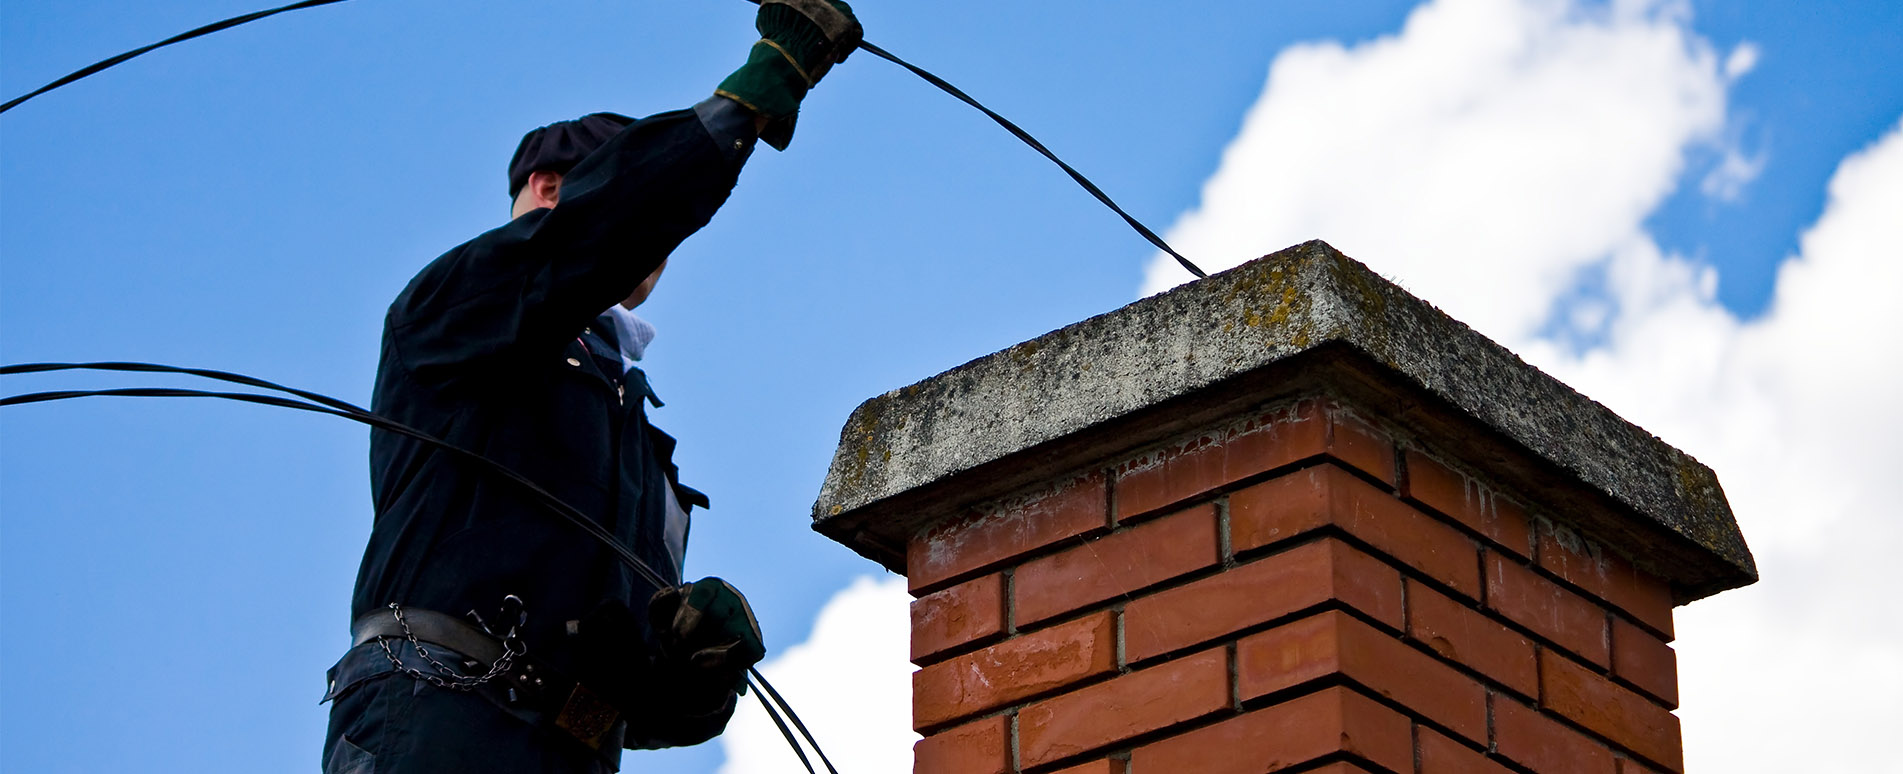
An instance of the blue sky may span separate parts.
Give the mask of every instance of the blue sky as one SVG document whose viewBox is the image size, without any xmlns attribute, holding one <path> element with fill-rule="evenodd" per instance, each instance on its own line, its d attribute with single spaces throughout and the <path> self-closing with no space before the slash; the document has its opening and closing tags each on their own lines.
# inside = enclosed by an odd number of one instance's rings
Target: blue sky
<svg viewBox="0 0 1903 774">
<path fill-rule="evenodd" d="M 536 3 L 364 0 L 287 15 L 153 54 L 0 115 L 0 361 L 149 360 L 236 370 L 367 403 L 382 308 L 424 261 L 507 218 L 504 165 L 523 130 L 599 109 L 641 115 L 692 104 L 745 56 L 752 6 L 734 2 Z M 680 250 L 644 314 L 660 328 L 647 368 L 667 405 L 653 420 L 680 438 L 684 481 L 711 493 L 716 508 L 697 520 L 688 571 L 726 576 L 750 594 L 774 648 L 806 640 L 822 605 L 875 566 L 807 530 L 807 514 L 845 416 L 858 401 L 1134 299 L 1144 288 L 1153 250 L 1054 169 L 984 119 L 891 65 L 862 55 L 840 67 L 811 97 L 790 151 L 757 153 L 721 215 Z M 0 411 L 0 769 L 41 772 L 314 770 L 324 721 L 322 672 L 346 645 L 348 593 L 369 523 L 364 430 L 339 420 L 219 403 L 96 400 Z M 1264 82 L 1279 54 L 1335 41 L 1351 60 L 1402 33 L 1417 4 L 974 2 L 955 7 L 866 1 L 858 5 L 871 40 L 947 78 L 1030 130 L 1154 227 L 1214 245 L 1186 216 L 1221 209 L 1209 182 L 1250 173 L 1224 150 L 1248 147 L 1243 119 L 1258 105 L 1267 127 L 1281 126 Z M 1633 232 L 1689 272 L 1715 276 L 1706 316 L 1745 329 L 1773 310 L 1778 271 L 1831 203 L 1825 189 L 1846 157 L 1880 140 L 1903 114 L 1903 9 L 1893 3 L 1692 4 L 1648 16 L 1710 55 L 1706 75 L 1745 48 L 1757 53 L 1737 77 L 1713 76 L 1723 104 L 1695 116 L 1636 188 Z M 256 7 L 233 1 L 127 2 L 0 0 L 0 95 L 10 97 L 108 55 Z M 1619 409 L 1618 384 L 1689 384 L 1658 370 L 1617 370 L 1630 349 L 1618 324 L 1527 336 L 1475 323 Z M 1395 263 L 1353 249 L 1363 233 L 1307 232 L 1299 219 L 1259 232 L 1301 234 L 1249 254 L 1189 255 L 1220 267 L 1308 236 L 1328 239 L 1462 317 L 1492 315 L 1489 294 L 1439 289 L 1433 262 Z M 1623 231 L 1605 252 L 1562 265 L 1584 277 L 1540 301 L 1558 311 L 1567 297 L 1616 297 L 1642 260 Z M 1720 459 L 1731 441 L 1678 414 L 1649 416 L 1634 398 L 1628 416 L 1706 459 L 1737 490 Z M 642 757 L 655 772 L 713 772 L 724 754 L 714 745 Z M 111 377 L 8 377 L 4 392 L 128 383 Z M 1703 185 L 1729 156 L 1748 169 L 1727 194 Z M 1826 551 L 1827 538 L 1746 526 L 1764 561 L 1763 533 Z M 1698 693 L 1687 675 L 1687 738 L 1699 760 Z M 1514 217 L 1480 212 L 1468 227 L 1485 231 Z M 1793 591 L 1739 597 L 1774 608 Z M 1749 631 L 1743 611 L 1710 631 Z M 1695 627 L 1680 644 L 1688 662 L 1700 646 Z"/>
</svg>

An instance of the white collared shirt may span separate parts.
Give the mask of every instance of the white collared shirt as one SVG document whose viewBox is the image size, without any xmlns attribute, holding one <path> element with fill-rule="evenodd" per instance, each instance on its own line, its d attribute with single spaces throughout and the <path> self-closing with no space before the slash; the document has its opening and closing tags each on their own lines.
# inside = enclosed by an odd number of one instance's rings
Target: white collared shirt
<svg viewBox="0 0 1903 774">
<path fill-rule="evenodd" d="M 655 336 L 657 331 L 654 326 L 619 304 L 615 304 L 605 312 L 615 321 L 617 341 L 623 365 L 623 373 L 634 367 L 634 363 L 642 359 L 645 349 Z"/>
</svg>

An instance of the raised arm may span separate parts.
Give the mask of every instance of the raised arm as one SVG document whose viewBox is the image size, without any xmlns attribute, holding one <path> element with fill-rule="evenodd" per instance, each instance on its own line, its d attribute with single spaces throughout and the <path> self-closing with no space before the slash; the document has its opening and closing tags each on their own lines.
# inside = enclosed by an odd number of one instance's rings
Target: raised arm
<svg viewBox="0 0 1903 774">
<path fill-rule="evenodd" d="M 752 47 L 747 63 L 721 83 L 715 95 L 691 109 L 656 115 L 630 124 L 574 166 L 561 180 L 557 206 L 534 210 L 447 253 L 425 268 L 391 306 L 388 324 L 397 356 L 419 379 L 446 380 L 465 370 L 556 351 L 602 310 L 628 296 L 683 240 L 706 224 L 725 201 L 758 138 L 783 149 L 790 140 L 800 102 L 818 79 L 857 44 L 858 24 L 845 4 L 822 0 L 766 0 L 755 23 L 764 37 Z"/>
</svg>

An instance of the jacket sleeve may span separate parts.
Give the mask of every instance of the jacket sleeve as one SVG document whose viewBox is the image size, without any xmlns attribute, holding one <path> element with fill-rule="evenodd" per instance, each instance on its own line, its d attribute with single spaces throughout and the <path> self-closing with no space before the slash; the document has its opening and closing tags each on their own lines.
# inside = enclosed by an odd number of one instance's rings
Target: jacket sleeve
<svg viewBox="0 0 1903 774">
<path fill-rule="evenodd" d="M 532 211 L 439 257 L 417 275 L 391 306 L 387 323 L 393 348 L 402 365 L 421 381 L 438 381 L 539 355 L 556 353 L 603 309 L 625 298 L 685 239 L 706 224 L 730 193 L 753 139 L 717 140 L 703 114 L 687 109 L 648 117 L 627 127 L 565 175 L 558 207 Z"/>
</svg>

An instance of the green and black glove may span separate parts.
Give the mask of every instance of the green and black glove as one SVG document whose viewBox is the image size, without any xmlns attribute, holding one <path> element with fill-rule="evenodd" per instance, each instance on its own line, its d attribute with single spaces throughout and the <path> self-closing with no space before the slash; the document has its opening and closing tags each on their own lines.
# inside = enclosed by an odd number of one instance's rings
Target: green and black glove
<svg viewBox="0 0 1903 774">
<path fill-rule="evenodd" d="M 651 626 L 661 641 L 668 666 L 695 675 L 687 681 L 723 695 L 744 690 L 746 671 L 765 656 L 765 648 L 759 626 L 744 596 L 721 578 L 709 577 L 695 582 L 657 592 L 650 601 L 649 612 Z"/>
<path fill-rule="evenodd" d="M 733 99 L 770 121 L 761 133 L 761 140 L 782 151 L 790 142 L 800 102 L 835 63 L 843 62 L 861 41 L 864 31 L 847 3 L 836 0 L 762 0 L 755 24 L 763 38 L 752 47 L 747 62 L 721 83 L 715 94 Z"/>
<path fill-rule="evenodd" d="M 627 725 L 622 744 L 629 749 L 648 749 L 699 744 L 721 733 L 737 706 L 749 668 L 764 658 L 765 649 L 759 628 L 745 597 L 718 577 L 657 591 L 646 609 L 652 640 L 644 638 L 641 623 L 625 604 L 605 602 L 587 616 L 567 624 L 590 692 L 617 709 Z"/>
</svg>

